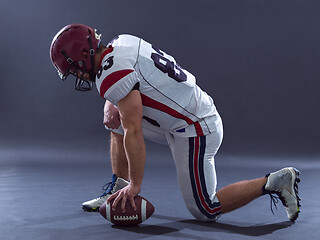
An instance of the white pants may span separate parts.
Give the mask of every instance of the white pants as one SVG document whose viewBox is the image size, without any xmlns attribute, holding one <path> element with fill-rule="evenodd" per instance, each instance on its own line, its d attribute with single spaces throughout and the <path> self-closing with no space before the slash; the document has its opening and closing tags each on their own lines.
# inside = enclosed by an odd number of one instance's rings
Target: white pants
<svg viewBox="0 0 320 240">
<path fill-rule="evenodd" d="M 214 157 L 218 150 L 221 144 L 223 136 L 223 131 L 222 120 L 219 124 L 216 131 L 205 136 L 189 137 L 181 137 L 162 130 L 158 127 L 152 125 L 145 121 L 143 121 L 143 133 L 145 138 L 155 142 L 169 145 L 173 156 L 176 168 L 179 184 L 186 206 L 190 212 L 197 220 L 204 221 L 215 221 L 221 214 L 221 207 L 216 195 L 216 189 L 217 181 L 215 168 Z M 111 131 L 124 135 L 121 127 L 119 129 Z"/>
</svg>

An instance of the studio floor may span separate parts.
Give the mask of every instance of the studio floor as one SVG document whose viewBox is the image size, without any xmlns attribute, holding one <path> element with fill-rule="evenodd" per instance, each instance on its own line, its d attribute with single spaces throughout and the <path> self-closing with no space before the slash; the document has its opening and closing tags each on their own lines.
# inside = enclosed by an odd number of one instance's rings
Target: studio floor
<svg viewBox="0 0 320 240">
<path fill-rule="evenodd" d="M 147 161 L 144 180 L 141 195 L 148 199 L 155 207 L 155 212 L 150 218 L 139 226 L 131 227 L 115 227 L 98 213 L 91 213 L 82 211 L 81 202 L 97 197 L 102 193 L 101 186 L 111 178 L 111 172 L 105 152 L 98 153 L 91 150 L 69 151 L 40 148 L 36 149 L 2 149 L 0 155 L 0 211 L 0 240 L 38 240 L 108 239 L 210 239 L 319 239 L 320 213 L 319 203 L 320 191 L 320 162 L 313 158 L 307 159 L 278 157 L 217 155 L 216 162 L 219 188 L 236 181 L 260 177 L 271 171 L 290 165 L 297 167 L 302 173 L 299 187 L 302 204 L 300 216 L 294 224 L 287 220 L 285 211 L 281 204 L 271 213 L 269 196 L 264 196 L 244 207 L 233 212 L 224 215 L 215 223 L 203 223 L 195 221 L 186 209 L 177 184 L 175 170 L 169 150 L 165 147 L 158 147 L 152 146 L 147 155 Z"/>
</svg>

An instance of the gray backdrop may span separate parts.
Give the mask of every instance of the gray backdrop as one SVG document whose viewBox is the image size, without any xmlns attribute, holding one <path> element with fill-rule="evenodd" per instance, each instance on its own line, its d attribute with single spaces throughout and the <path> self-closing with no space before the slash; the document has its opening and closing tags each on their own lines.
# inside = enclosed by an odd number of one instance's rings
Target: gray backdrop
<svg viewBox="0 0 320 240">
<path fill-rule="evenodd" d="M 106 43 L 116 35 L 123 33 L 133 34 L 141 37 L 174 56 L 180 64 L 195 75 L 200 86 L 214 98 L 216 105 L 224 120 L 225 136 L 221 151 L 227 153 L 314 155 L 319 155 L 320 120 L 319 105 L 320 96 L 319 91 L 320 23 L 320 1 L 316 0 L 214 0 L 185 1 L 119 0 L 115 1 L 103 0 L 90 1 L 86 0 L 1 0 L 0 28 L 1 32 L 0 45 L 1 56 L 0 65 L 1 72 L 0 105 L 1 112 L 0 127 L 0 141 L 2 149 L 10 147 L 47 146 L 54 148 L 67 147 L 72 144 L 77 148 L 97 147 L 105 148 L 107 133 L 102 126 L 102 110 L 104 102 L 97 93 L 96 89 L 89 93 L 76 92 L 73 88 L 74 81 L 61 82 L 51 64 L 49 56 L 49 47 L 52 39 L 56 32 L 65 25 L 71 23 L 83 23 L 99 29 L 103 35 L 103 42 Z"/>
</svg>

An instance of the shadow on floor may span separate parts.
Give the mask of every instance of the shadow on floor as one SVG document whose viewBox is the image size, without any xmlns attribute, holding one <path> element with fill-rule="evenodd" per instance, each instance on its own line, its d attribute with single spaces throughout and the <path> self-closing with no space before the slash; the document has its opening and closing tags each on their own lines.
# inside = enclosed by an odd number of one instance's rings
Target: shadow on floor
<svg viewBox="0 0 320 240">
<path fill-rule="evenodd" d="M 153 217 L 155 218 L 168 220 L 173 221 L 168 223 L 157 225 L 139 226 L 129 227 L 131 228 L 125 227 L 113 226 L 113 228 L 120 229 L 127 231 L 132 232 L 143 234 L 156 235 L 163 235 L 176 232 L 180 237 L 191 239 L 195 239 L 193 235 L 188 236 L 187 234 L 179 233 L 182 229 L 188 229 L 193 231 L 204 232 L 212 231 L 213 232 L 224 232 L 244 235 L 249 236 L 261 236 L 270 234 L 278 230 L 290 227 L 293 223 L 289 221 L 280 222 L 280 223 L 260 225 L 248 226 L 238 226 L 234 224 L 227 223 L 213 222 L 201 222 L 194 220 L 182 220 L 178 218 L 171 217 L 160 215 L 154 214 Z M 211 237 L 206 239 L 212 239 Z"/>
</svg>

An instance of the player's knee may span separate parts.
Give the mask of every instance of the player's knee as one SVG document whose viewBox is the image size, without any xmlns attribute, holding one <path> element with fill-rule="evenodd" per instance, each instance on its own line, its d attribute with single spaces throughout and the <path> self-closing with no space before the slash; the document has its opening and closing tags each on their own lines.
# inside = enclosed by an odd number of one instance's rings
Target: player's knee
<svg viewBox="0 0 320 240">
<path fill-rule="evenodd" d="M 218 216 L 216 216 L 210 217 L 210 218 L 203 214 L 201 213 L 197 213 L 199 214 L 195 214 L 193 215 L 197 221 L 206 222 L 216 222 L 218 218 Z"/>
<path fill-rule="evenodd" d="M 210 214 L 206 212 L 204 213 L 196 206 L 187 206 L 187 207 L 189 211 L 192 215 L 197 221 L 206 222 L 213 222 L 217 221 L 217 220 L 221 214 L 218 213 L 214 214 Z"/>
</svg>

